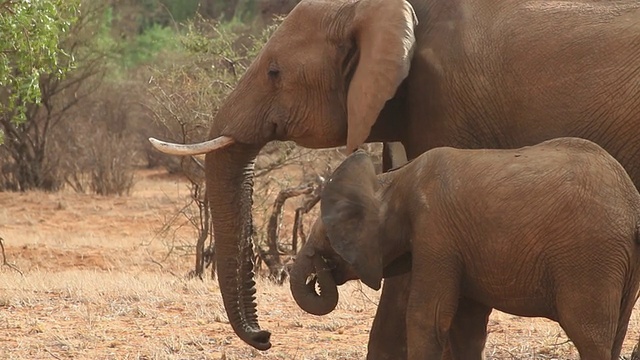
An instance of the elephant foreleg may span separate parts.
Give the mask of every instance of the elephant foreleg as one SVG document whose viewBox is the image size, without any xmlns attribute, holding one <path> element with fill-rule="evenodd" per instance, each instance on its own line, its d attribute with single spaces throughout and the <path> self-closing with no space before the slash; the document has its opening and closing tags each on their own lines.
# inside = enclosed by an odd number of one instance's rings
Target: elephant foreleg
<svg viewBox="0 0 640 360">
<path fill-rule="evenodd" d="M 445 352 L 447 346 L 450 346 L 450 335 L 452 324 L 456 315 L 459 302 L 459 275 L 455 272 L 429 272 L 428 264 L 433 264 L 436 269 L 455 269 L 454 260 L 448 257 L 440 258 L 433 253 L 423 262 L 414 262 L 412 270 L 415 276 L 420 275 L 419 279 L 415 279 L 411 282 L 407 305 L 407 354 L 409 359 L 441 360 Z M 421 258 L 426 254 L 420 254 Z"/>
<path fill-rule="evenodd" d="M 486 306 L 470 299 L 461 298 L 449 332 L 450 353 L 445 353 L 443 359 L 450 360 L 482 360 L 487 336 L 487 325 L 492 308 Z"/>
<path fill-rule="evenodd" d="M 369 339 L 367 360 L 385 360 L 389 359 L 407 360 L 406 310 L 410 280 L 410 273 L 385 279 L 379 304 L 373 323 Z M 481 340 L 479 335 L 471 348 L 464 348 L 466 334 L 460 331 L 464 325 L 461 321 L 462 315 L 455 317 L 450 334 L 456 338 L 448 342 L 443 355 L 443 360 L 466 359 L 465 355 L 474 353 L 471 349 L 480 349 L 479 355 L 482 354 L 486 338 L 486 326 L 489 314 L 487 316 L 482 325 L 484 330 L 471 332 L 478 335 L 484 334 Z M 455 351 L 455 358 L 450 348 L 452 344 L 464 344 L 458 347 L 464 351 Z M 483 317 L 479 315 L 472 318 L 478 321 L 474 329 L 480 329 L 480 321 Z M 471 357 L 468 359 L 482 359 L 475 357 Z M 460 304 L 466 306 L 465 302 Z M 488 313 L 492 311 L 489 307 Z"/>
<path fill-rule="evenodd" d="M 406 317 L 406 311 L 411 273 L 400 275 L 385 279 L 383 285 L 382 292 L 377 311 L 373 323 L 369 339 L 368 348 L 367 360 L 402 360 L 407 358 Z"/>
<path fill-rule="evenodd" d="M 380 360 L 393 359 L 402 360 L 407 359 L 406 320 L 406 309 L 411 273 L 385 278 L 378 308 L 373 323 L 369 339 L 367 360 Z M 407 159 L 403 145 L 398 142 L 384 142 L 382 154 L 383 162 L 383 172 L 406 163 Z"/>
</svg>

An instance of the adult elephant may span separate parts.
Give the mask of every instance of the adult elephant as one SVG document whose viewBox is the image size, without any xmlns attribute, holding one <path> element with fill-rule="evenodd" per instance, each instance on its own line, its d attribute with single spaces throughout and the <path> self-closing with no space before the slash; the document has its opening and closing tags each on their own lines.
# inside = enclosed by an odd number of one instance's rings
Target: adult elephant
<svg viewBox="0 0 640 360">
<path fill-rule="evenodd" d="M 233 329 L 246 342 L 259 349 L 270 348 L 270 333 L 258 327 L 252 266 L 252 183 L 254 159 L 261 147 L 271 140 L 292 140 L 305 147 L 321 148 L 345 145 L 350 153 L 365 141 L 400 141 L 410 159 L 433 147 L 494 148 L 521 147 L 559 136 L 585 137 L 601 145 L 622 163 L 638 187 L 640 180 L 640 98 L 640 1 L 628 2 L 471 0 L 302 0 L 281 24 L 217 113 L 207 142 L 189 145 L 168 144 L 152 140 L 164 152 L 181 155 L 206 153 L 207 192 L 212 209 L 220 286 L 226 311 Z M 368 359 L 398 359 L 406 357 L 404 325 L 408 274 L 386 280 L 370 337 Z M 467 325 L 484 332 L 484 322 Z"/>
</svg>

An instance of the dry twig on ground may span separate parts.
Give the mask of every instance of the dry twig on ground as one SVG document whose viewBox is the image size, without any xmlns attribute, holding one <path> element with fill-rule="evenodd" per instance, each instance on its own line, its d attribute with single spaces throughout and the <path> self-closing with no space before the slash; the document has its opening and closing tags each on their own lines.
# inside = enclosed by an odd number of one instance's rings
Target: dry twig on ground
<svg viewBox="0 0 640 360">
<path fill-rule="evenodd" d="M 0 237 L 0 247 L 2 255 L 3 266 L 6 266 L 16 271 L 22 276 L 24 277 L 24 276 L 23 272 L 14 265 L 7 262 L 4 244 L 4 238 Z"/>
</svg>

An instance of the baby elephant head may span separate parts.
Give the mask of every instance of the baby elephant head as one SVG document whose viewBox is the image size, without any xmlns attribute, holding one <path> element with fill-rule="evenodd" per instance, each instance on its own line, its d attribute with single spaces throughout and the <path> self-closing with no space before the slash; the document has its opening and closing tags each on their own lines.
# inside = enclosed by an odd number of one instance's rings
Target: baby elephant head
<svg viewBox="0 0 640 360">
<path fill-rule="evenodd" d="M 306 243 L 298 255 L 291 273 L 290 285 L 293 296 L 297 303 L 303 310 L 316 315 L 323 315 L 332 311 L 337 304 L 338 296 L 336 285 L 354 279 L 360 279 L 368 286 L 376 290 L 380 289 L 383 272 L 382 255 L 379 248 L 379 242 L 381 223 L 379 217 L 380 202 L 376 194 L 379 186 L 372 161 L 364 151 L 359 150 L 347 158 L 334 172 L 322 191 L 320 203 L 321 216 L 317 219 Z M 315 290 L 316 281 L 320 289 L 319 296 Z"/>
</svg>

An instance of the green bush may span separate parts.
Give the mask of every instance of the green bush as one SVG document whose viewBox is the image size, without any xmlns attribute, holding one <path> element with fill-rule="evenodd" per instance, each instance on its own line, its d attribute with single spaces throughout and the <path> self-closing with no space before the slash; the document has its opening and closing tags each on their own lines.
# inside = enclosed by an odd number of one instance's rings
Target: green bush
<svg viewBox="0 0 640 360">
<path fill-rule="evenodd" d="M 64 0 L 41 0 L 37 1 L 5 1 L 0 3 L 0 32 L 2 36 L 0 42 L 0 119 L 10 119 L 17 122 L 25 121 L 25 114 L 29 105 L 39 103 L 41 96 L 39 81 L 41 75 L 50 74 L 61 78 L 73 66 L 72 57 L 59 46 L 66 33 L 75 21 L 78 7 L 78 1 Z M 0 129 L 0 144 L 2 139 Z"/>
<path fill-rule="evenodd" d="M 165 52 L 174 51 L 179 47 L 178 37 L 174 29 L 156 24 L 145 29 L 143 33 L 133 39 L 122 51 L 122 59 L 121 64 L 123 68 L 132 68 L 142 64 L 147 64 L 153 61 L 159 55 Z"/>
</svg>

